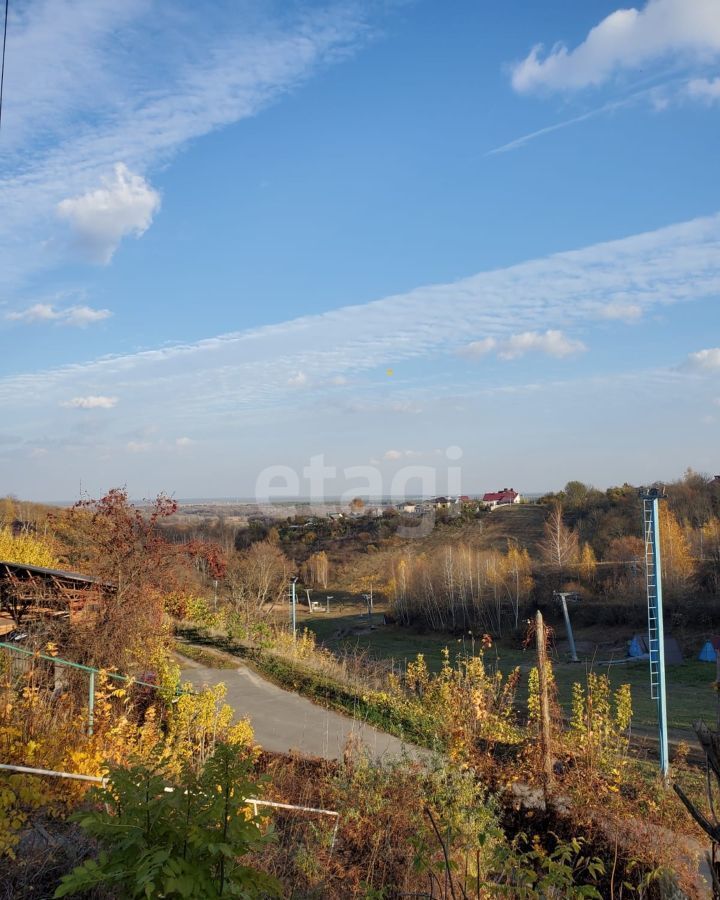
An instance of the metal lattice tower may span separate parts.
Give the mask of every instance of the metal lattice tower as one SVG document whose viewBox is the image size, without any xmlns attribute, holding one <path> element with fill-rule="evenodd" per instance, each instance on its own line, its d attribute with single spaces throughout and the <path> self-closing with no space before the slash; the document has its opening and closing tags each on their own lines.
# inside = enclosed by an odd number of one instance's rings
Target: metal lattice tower
<svg viewBox="0 0 720 900">
<path fill-rule="evenodd" d="M 649 654 L 651 698 L 657 700 L 660 768 L 663 775 L 667 775 L 669 765 L 665 668 L 661 560 L 659 530 L 659 500 L 661 495 L 657 487 L 642 493 L 648 614 L 648 648 Z"/>
</svg>

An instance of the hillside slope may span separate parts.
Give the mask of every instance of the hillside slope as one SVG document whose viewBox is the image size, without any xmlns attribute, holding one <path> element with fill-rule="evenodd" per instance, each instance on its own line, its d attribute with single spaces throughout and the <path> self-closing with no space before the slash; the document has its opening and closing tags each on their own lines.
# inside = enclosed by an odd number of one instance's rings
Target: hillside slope
<svg viewBox="0 0 720 900">
<path fill-rule="evenodd" d="M 400 554 L 430 554 L 439 547 L 451 544 L 467 544 L 479 550 L 506 551 L 509 540 L 527 548 L 531 556 L 538 557 L 546 514 L 544 507 L 529 504 L 498 509 L 478 519 L 463 523 L 439 524 L 428 535 L 411 538 L 395 537 L 372 552 L 356 549 L 345 548 L 340 552 L 329 551 L 333 583 L 336 587 L 356 591 L 372 577 L 377 588 L 388 576 L 392 569 L 392 560 L 396 560 Z"/>
</svg>

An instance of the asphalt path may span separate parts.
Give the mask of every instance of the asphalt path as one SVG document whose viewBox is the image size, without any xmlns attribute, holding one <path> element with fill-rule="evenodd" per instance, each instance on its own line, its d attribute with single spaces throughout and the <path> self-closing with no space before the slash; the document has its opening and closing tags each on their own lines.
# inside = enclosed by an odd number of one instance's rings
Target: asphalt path
<svg viewBox="0 0 720 900">
<path fill-rule="evenodd" d="M 178 655 L 184 681 L 189 681 L 197 688 L 225 683 L 227 690 L 226 702 L 234 709 L 235 720 L 248 717 L 253 727 L 256 742 L 266 750 L 283 753 L 293 751 L 332 760 L 341 759 L 349 741 L 359 741 L 364 745 L 372 758 L 386 760 L 406 755 L 413 758 L 426 757 L 427 751 L 408 744 L 365 723 L 326 709 L 294 693 L 283 689 L 263 678 L 242 663 L 231 669 L 219 669 L 208 667 L 182 656 Z"/>
</svg>

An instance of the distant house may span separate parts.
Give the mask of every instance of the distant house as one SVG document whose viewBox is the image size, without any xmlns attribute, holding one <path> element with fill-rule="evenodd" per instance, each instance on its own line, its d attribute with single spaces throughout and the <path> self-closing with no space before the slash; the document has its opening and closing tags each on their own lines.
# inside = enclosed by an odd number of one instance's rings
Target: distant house
<svg viewBox="0 0 720 900">
<path fill-rule="evenodd" d="M 448 509 L 452 506 L 453 501 L 446 497 L 436 497 L 431 502 L 432 507 L 437 510 Z"/>
<path fill-rule="evenodd" d="M 401 512 L 408 514 L 415 514 L 418 510 L 418 504 L 410 502 L 405 502 L 401 507 Z"/>
<path fill-rule="evenodd" d="M 521 503 L 521 495 L 513 489 L 504 488 L 501 491 L 485 493 L 483 496 L 482 501 L 488 509 L 493 510 L 501 506 L 517 504 Z"/>
<path fill-rule="evenodd" d="M 461 506 L 469 503 L 472 501 L 468 495 L 461 495 L 456 497 L 453 502 L 457 505 Z"/>
</svg>

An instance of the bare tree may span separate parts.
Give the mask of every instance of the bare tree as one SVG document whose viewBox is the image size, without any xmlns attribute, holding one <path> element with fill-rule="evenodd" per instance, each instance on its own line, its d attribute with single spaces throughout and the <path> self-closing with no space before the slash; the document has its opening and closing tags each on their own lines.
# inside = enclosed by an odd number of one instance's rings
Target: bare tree
<svg viewBox="0 0 720 900">
<path fill-rule="evenodd" d="M 543 560 L 554 569 L 561 570 L 578 563 L 579 557 L 579 543 L 577 533 L 563 523 L 563 512 L 561 503 L 555 503 L 545 524 L 544 538 L 540 545 Z"/>
<path fill-rule="evenodd" d="M 289 562 L 280 549 L 267 541 L 255 543 L 246 551 L 238 555 L 229 568 L 226 581 L 229 588 L 232 601 L 238 612 L 244 613 L 248 622 L 281 599 L 286 589 L 289 569 Z"/>
</svg>

